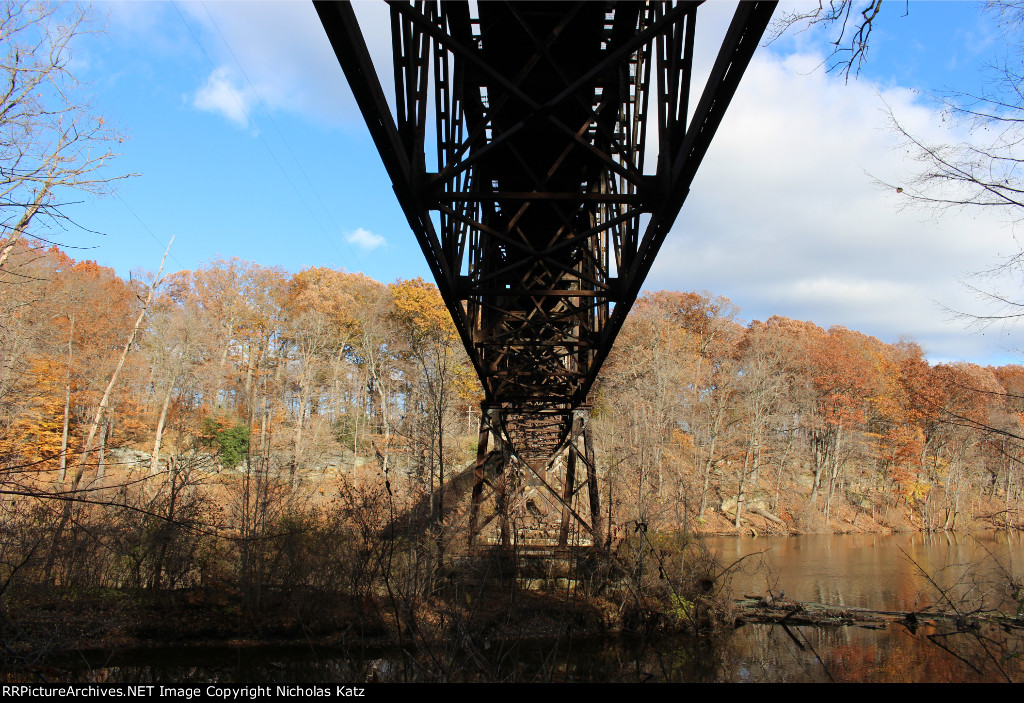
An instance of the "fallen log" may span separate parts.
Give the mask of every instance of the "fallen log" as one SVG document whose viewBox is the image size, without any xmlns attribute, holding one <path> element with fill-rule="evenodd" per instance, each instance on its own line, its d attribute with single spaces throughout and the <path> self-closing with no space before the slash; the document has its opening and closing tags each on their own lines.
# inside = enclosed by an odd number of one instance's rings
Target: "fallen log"
<svg viewBox="0 0 1024 703">
<path fill-rule="evenodd" d="M 760 516 L 774 523 L 784 526 L 786 526 L 786 523 L 782 519 L 766 510 L 761 508 L 756 505 L 747 505 L 747 511 Z"/>
<path fill-rule="evenodd" d="M 902 624 L 912 629 L 918 626 L 943 624 L 952 625 L 959 631 L 975 630 L 984 625 L 992 625 L 1000 627 L 1007 632 L 1016 631 L 1024 633 L 1024 617 L 992 612 L 968 614 L 928 609 L 913 611 L 888 611 L 849 607 L 838 607 L 815 603 L 807 603 L 783 599 L 747 597 L 734 601 L 739 612 L 735 621 L 737 627 L 750 623 L 765 623 L 835 627 L 856 626 L 878 629 L 889 624 Z"/>
</svg>

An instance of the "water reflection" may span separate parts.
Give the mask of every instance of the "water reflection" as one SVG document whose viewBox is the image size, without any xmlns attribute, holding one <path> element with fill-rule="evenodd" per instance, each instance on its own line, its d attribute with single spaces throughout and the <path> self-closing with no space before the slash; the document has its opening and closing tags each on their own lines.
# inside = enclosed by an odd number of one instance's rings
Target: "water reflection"
<svg viewBox="0 0 1024 703">
<path fill-rule="evenodd" d="M 1019 582 L 1024 564 L 1024 541 L 1020 533 L 997 532 L 972 535 L 959 535 L 948 533 L 889 535 L 812 535 L 789 537 L 714 537 L 705 539 L 705 543 L 727 565 L 741 561 L 732 580 L 735 597 L 784 592 L 789 599 L 836 606 L 898 611 L 917 610 L 936 604 L 938 597 L 930 578 L 940 587 L 954 592 L 957 598 L 984 599 L 985 607 L 995 607 L 1009 595 L 1003 587 L 1008 580 L 1000 568 L 1006 568 Z"/>
<path fill-rule="evenodd" d="M 733 639 L 733 659 L 730 665 L 737 675 L 733 680 L 761 682 L 964 682 L 1005 681 L 1000 672 L 980 661 L 980 668 L 937 647 L 926 637 L 935 630 L 920 631 L 915 635 L 898 626 L 880 630 L 869 630 L 856 627 L 834 628 L 790 627 L 790 634 L 776 624 L 741 628 Z M 1020 680 L 1020 666 L 1009 670 L 1015 680 Z"/>
<path fill-rule="evenodd" d="M 460 655 L 444 662 L 444 671 L 433 669 L 429 655 L 392 650 L 363 653 L 326 648 L 311 651 L 308 647 L 290 649 L 258 648 L 235 651 L 227 649 L 150 651 L 116 655 L 93 652 L 82 657 L 91 666 L 77 669 L 73 679 L 81 682 L 178 683 L 395 682 L 477 681 L 500 682 L 825 682 L 833 681 L 908 682 L 1005 681 L 992 666 L 972 667 L 971 663 L 934 645 L 927 637 L 937 631 L 922 627 L 916 635 L 899 626 L 887 629 L 788 627 L 776 625 L 748 625 L 717 640 L 696 640 L 684 637 L 587 639 L 574 641 L 513 643 L 491 652 L 484 659 Z M 1021 679 L 1021 661 L 1006 662 L 1015 681 Z"/>
<path fill-rule="evenodd" d="M 363 681 L 622 682 L 714 682 L 851 681 L 898 682 L 995 681 L 1024 679 L 1024 657 L 1020 653 L 1019 630 L 1008 634 L 995 627 L 957 632 L 949 625 L 924 622 L 915 628 L 893 623 L 883 628 L 747 625 L 709 641 L 682 637 L 639 638 L 565 638 L 555 641 L 498 641 L 485 651 L 447 642 L 417 651 L 353 647 L 235 648 L 188 648 L 118 652 L 85 652 L 64 665 L 73 672 L 69 680 L 144 683 L 167 682 L 359 682 Z M 971 536 L 946 534 L 805 536 L 784 538 L 708 538 L 705 543 L 727 564 L 740 561 L 732 585 L 736 596 L 785 592 L 788 598 L 831 605 L 893 611 L 916 610 L 940 601 L 939 589 L 957 605 L 1008 606 L 1007 577 L 1021 581 L 1024 545 L 1020 534 L 997 533 Z"/>
</svg>

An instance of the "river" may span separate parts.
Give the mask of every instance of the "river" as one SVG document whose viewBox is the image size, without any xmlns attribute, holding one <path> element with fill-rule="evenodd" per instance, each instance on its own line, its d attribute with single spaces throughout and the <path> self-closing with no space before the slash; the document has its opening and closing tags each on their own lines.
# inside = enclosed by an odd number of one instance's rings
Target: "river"
<svg viewBox="0 0 1024 703">
<path fill-rule="evenodd" d="M 714 537 L 703 540 L 726 567 L 733 565 L 731 589 L 735 597 L 769 595 L 837 607 L 892 611 L 927 611 L 933 608 L 971 613 L 979 609 L 1018 613 L 1024 593 L 1013 593 L 1012 583 L 1020 584 L 1024 573 L 1024 540 L 1020 533 L 1001 532 L 969 535 L 947 533 L 886 535 L 816 535 L 785 537 Z M 762 625 L 742 627 L 735 633 L 722 678 L 729 680 L 786 681 L 989 681 L 1022 680 L 1021 632 L 956 631 L 955 627 L 931 622 L 922 614 L 919 627 L 891 623 L 877 630 L 860 627 L 823 628 Z"/>
<path fill-rule="evenodd" d="M 440 645 L 436 656 L 409 657 L 396 650 L 367 651 L 357 645 L 343 650 L 308 646 L 295 648 L 225 647 L 77 653 L 79 680 L 228 682 L 469 680 L 476 681 L 702 681 L 832 681 L 919 682 L 1024 680 L 1024 645 L 1019 628 L 1008 634 L 997 628 L 969 629 L 933 622 L 923 613 L 916 627 L 894 622 L 883 626 L 822 627 L 749 623 L 710 642 L 683 637 L 562 639 L 556 642 L 498 642 L 467 652 L 452 642 Z M 1022 580 L 1024 541 L 1020 532 L 971 535 L 935 534 L 704 538 L 703 542 L 729 571 L 733 597 L 785 594 L 785 599 L 844 608 L 920 612 L 937 605 L 969 612 L 979 607 L 1012 613 L 1021 605 L 1006 586 Z"/>
<path fill-rule="evenodd" d="M 879 610 L 919 610 L 939 600 L 934 584 L 960 598 L 970 598 L 973 606 L 996 607 L 1008 593 L 1004 590 L 1008 580 L 1000 564 L 1019 582 L 1024 572 L 1024 541 L 1020 533 L 997 532 L 972 535 L 949 533 L 920 533 L 889 535 L 810 535 L 787 537 L 714 537 L 703 539 L 704 543 L 727 566 L 743 559 L 737 566 L 732 585 L 735 596 L 785 593 L 787 598 L 836 606 L 867 608 Z"/>
</svg>

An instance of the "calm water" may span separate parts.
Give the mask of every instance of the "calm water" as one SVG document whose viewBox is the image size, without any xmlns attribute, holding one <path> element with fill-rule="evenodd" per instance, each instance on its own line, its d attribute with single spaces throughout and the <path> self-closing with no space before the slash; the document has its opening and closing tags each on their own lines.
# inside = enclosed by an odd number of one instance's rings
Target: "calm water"
<svg viewBox="0 0 1024 703">
<path fill-rule="evenodd" d="M 1000 532 L 974 535 L 930 534 L 888 535 L 825 535 L 770 538 L 717 537 L 704 540 L 726 566 L 735 564 L 732 586 L 734 597 L 785 593 L 786 598 L 829 605 L 888 611 L 922 610 L 935 605 L 952 605 L 966 613 L 981 608 L 1014 613 L 1019 605 L 1008 585 L 1024 576 L 1024 541 L 1021 534 Z M 767 625 L 742 627 L 733 636 L 723 680 L 756 681 L 987 681 L 1024 680 L 1021 633 L 1010 636 L 1000 630 L 958 633 L 943 625 L 909 628 L 898 623 L 881 629 L 789 627 Z"/>
<path fill-rule="evenodd" d="M 868 608 L 878 610 L 917 610 L 936 603 L 939 597 L 929 578 L 944 589 L 977 604 L 994 607 L 1008 594 L 1005 589 L 1008 580 L 1002 572 L 1003 567 L 1019 582 L 1024 574 L 1024 540 L 1020 533 L 999 532 L 973 535 L 937 534 L 873 535 L 816 535 L 789 537 L 713 537 L 703 541 L 726 566 L 738 562 L 733 580 L 733 591 L 736 597 L 785 592 L 787 598 L 836 606 Z"/>
<path fill-rule="evenodd" d="M 399 651 L 315 648 L 223 648 L 84 653 L 88 666 L 75 674 L 83 680 L 225 682 L 478 680 L 485 681 L 985 681 L 1024 680 L 1024 659 L 1019 634 L 1011 638 L 998 629 L 960 633 L 925 623 L 914 629 L 895 623 L 876 630 L 859 627 L 825 628 L 747 624 L 712 644 L 685 638 L 629 639 L 595 638 L 554 642 L 497 643 L 470 651 L 450 643 L 412 657 Z M 772 538 L 709 538 L 705 542 L 726 565 L 734 564 L 732 586 L 735 597 L 785 591 L 787 598 L 836 606 L 905 611 L 922 609 L 941 600 L 936 585 L 960 608 L 1008 606 L 1006 583 L 1012 578 L 1020 581 L 1024 564 L 1024 541 L 1019 534 L 973 535 L 851 535 Z"/>
</svg>

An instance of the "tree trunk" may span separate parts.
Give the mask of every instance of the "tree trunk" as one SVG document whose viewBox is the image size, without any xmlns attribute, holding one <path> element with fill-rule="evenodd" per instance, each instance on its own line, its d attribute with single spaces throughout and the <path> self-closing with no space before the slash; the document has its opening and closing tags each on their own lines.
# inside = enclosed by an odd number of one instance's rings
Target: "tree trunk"
<svg viewBox="0 0 1024 703">
<path fill-rule="evenodd" d="M 788 456 L 792 446 L 794 434 L 790 432 L 787 437 L 786 445 L 781 458 L 779 460 L 779 466 L 777 474 L 775 497 L 773 505 L 773 510 L 778 511 L 781 487 L 781 480 L 785 466 L 788 461 Z"/>
<path fill-rule="evenodd" d="M 18 223 L 14 227 L 9 238 L 0 251 L 0 271 L 2 269 L 18 241 L 20 240 L 35 214 L 41 209 L 42 205 L 52 186 L 52 181 L 47 181 L 36 193 L 33 201 L 26 209 Z"/>
<path fill-rule="evenodd" d="M 745 480 L 754 445 L 751 441 L 748 445 L 743 466 L 741 470 L 738 490 L 737 494 L 736 513 L 734 524 L 735 529 L 739 530 L 740 526 Z"/>
<path fill-rule="evenodd" d="M 95 479 L 98 485 L 102 486 L 105 476 L 105 454 L 106 444 L 110 427 L 109 418 L 104 418 L 99 434 L 99 445 L 97 453 L 97 470 Z"/>
<path fill-rule="evenodd" d="M 822 474 L 825 468 L 827 460 L 827 451 L 826 444 L 829 438 L 816 434 L 813 439 L 813 449 L 814 475 L 810 500 L 811 503 L 816 505 Z"/>
<path fill-rule="evenodd" d="M 384 434 L 384 450 L 382 456 L 382 472 L 386 475 L 389 469 L 390 445 L 390 423 L 387 416 L 387 411 L 386 394 L 381 384 L 375 383 L 379 396 L 381 411 L 381 416 Z"/>
<path fill-rule="evenodd" d="M 167 521 L 160 529 L 160 550 L 154 565 L 151 586 L 152 590 L 156 591 L 161 589 L 163 567 L 166 557 L 167 546 L 172 536 L 172 529 L 175 518 L 176 504 L 180 487 L 177 481 L 178 469 L 173 457 L 168 460 L 168 474 L 170 491 L 167 517 Z"/>
<path fill-rule="evenodd" d="M 255 366 L 261 361 L 264 353 L 264 349 L 262 345 L 258 345 L 254 351 L 251 346 L 248 360 L 244 388 L 244 400 L 248 404 L 250 395 Z"/>
<path fill-rule="evenodd" d="M 71 376 L 72 350 L 75 316 L 72 314 L 69 319 L 70 323 L 70 328 L 68 340 L 68 350 L 64 408 L 61 450 L 60 459 L 59 484 L 63 484 L 66 478 L 67 464 L 67 456 L 69 425 L 69 418 L 71 394 Z"/>
<path fill-rule="evenodd" d="M 159 454 L 161 445 L 162 435 L 164 429 L 166 417 L 174 385 L 173 379 L 168 385 L 164 398 L 156 429 L 153 452 L 151 456 L 150 469 L 149 474 L 152 476 L 159 472 Z"/>
<path fill-rule="evenodd" d="M 296 430 L 294 440 L 294 446 L 293 459 L 290 471 L 290 482 L 293 489 L 295 486 L 295 477 L 301 461 L 302 439 L 303 422 L 306 409 L 308 402 L 306 391 L 300 389 L 300 401 L 297 420 L 296 421 Z"/>
<path fill-rule="evenodd" d="M 224 371 L 229 353 L 233 335 L 233 320 L 229 320 L 227 326 L 227 337 L 221 357 L 218 365 L 217 378 L 217 386 L 214 393 L 214 404 L 220 403 L 220 396 L 225 385 L 225 376 Z M 226 406 L 226 394 L 223 405 Z"/>
<path fill-rule="evenodd" d="M 152 299 L 155 289 L 161 280 L 160 276 L 174 236 L 172 237 L 153 282 L 149 288 L 147 296 L 137 316 L 131 333 L 122 351 L 120 358 L 108 383 L 90 427 L 80 455 L 79 462 L 71 487 L 72 492 L 78 491 L 87 468 L 87 461 L 110 399 L 114 387 L 137 335 Z M 52 577 L 52 572 L 57 546 L 60 542 L 63 531 L 71 516 L 73 505 L 72 500 L 65 500 L 62 515 L 54 535 L 53 547 L 45 571 L 45 577 L 48 582 Z"/>
<path fill-rule="evenodd" d="M 836 428 L 835 439 L 831 452 L 828 491 L 825 509 L 825 520 L 827 525 L 830 519 L 830 508 L 839 472 L 840 463 L 839 458 L 841 448 L 842 426 L 840 423 Z"/>
<path fill-rule="evenodd" d="M 724 412 L 724 407 L 717 412 L 711 430 L 710 444 L 708 454 L 704 468 L 703 484 L 701 498 L 701 503 L 698 518 L 703 517 L 706 507 L 710 473 L 714 460 L 715 446 L 719 433 L 720 425 Z"/>
</svg>

